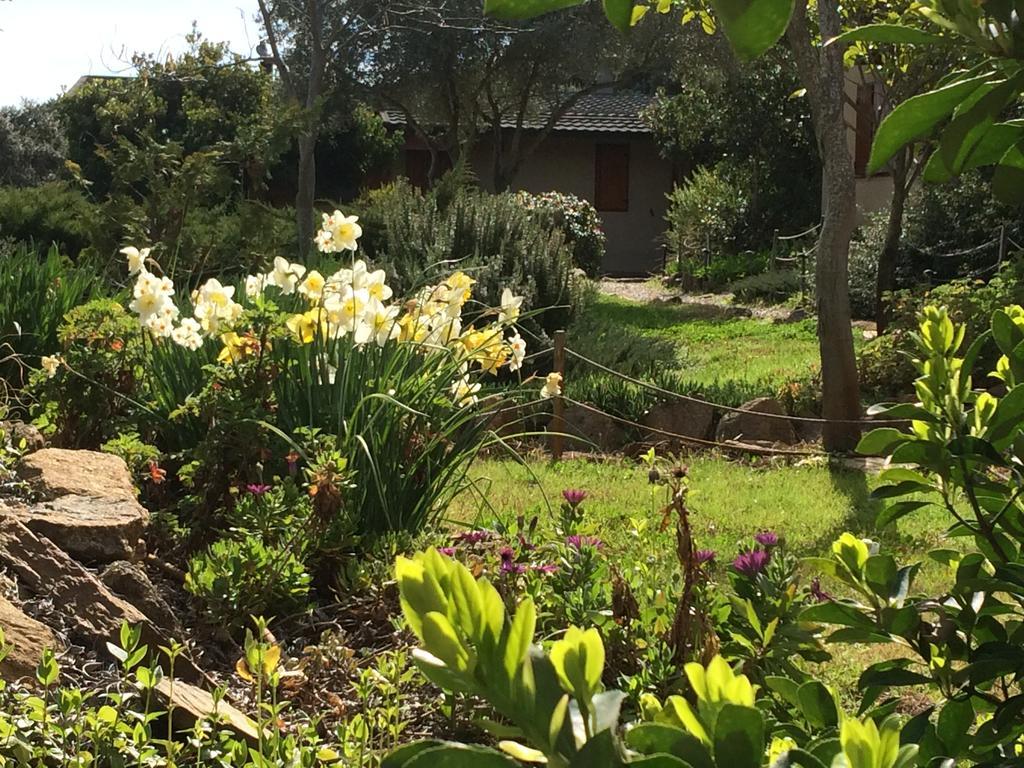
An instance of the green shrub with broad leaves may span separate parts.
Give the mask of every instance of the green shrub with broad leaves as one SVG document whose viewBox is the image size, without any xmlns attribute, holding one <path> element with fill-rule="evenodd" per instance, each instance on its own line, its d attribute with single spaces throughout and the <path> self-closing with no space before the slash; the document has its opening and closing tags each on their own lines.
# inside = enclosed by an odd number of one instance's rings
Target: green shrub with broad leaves
<svg viewBox="0 0 1024 768">
<path fill-rule="evenodd" d="M 443 689 L 485 699 L 502 720 L 481 723 L 498 740 L 498 748 L 426 740 L 400 747 L 383 761 L 386 768 L 447 768 L 469 764 L 510 768 L 522 760 L 558 767 L 601 768 L 632 764 L 670 768 L 690 766 L 758 768 L 776 761 L 813 768 L 835 765 L 907 768 L 914 763 L 917 746 L 900 744 L 900 728 L 894 716 L 854 718 L 842 715 L 830 693 L 815 681 L 793 706 L 820 732 L 799 744 L 791 734 L 804 738 L 805 732 L 774 722 L 758 704 L 758 690 L 745 675 L 735 673 L 724 659 L 716 656 L 706 667 L 693 661 L 684 667 L 691 697 L 672 695 L 663 702 L 647 697 L 641 720 L 622 730 L 620 711 L 625 694 L 604 688 L 605 649 L 598 630 L 570 627 L 545 650 L 533 642 L 537 615 L 532 599 L 523 599 L 511 616 L 497 590 L 485 579 L 475 579 L 465 566 L 431 549 L 412 558 L 398 558 L 396 572 L 403 612 L 420 645 L 413 655 L 422 672 Z"/>
</svg>

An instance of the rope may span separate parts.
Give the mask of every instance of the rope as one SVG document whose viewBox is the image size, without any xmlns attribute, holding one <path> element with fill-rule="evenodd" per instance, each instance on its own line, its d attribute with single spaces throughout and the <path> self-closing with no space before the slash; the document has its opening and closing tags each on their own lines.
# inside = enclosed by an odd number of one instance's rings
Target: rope
<svg viewBox="0 0 1024 768">
<path fill-rule="evenodd" d="M 784 236 L 779 235 L 775 238 L 779 241 L 789 241 L 799 239 L 815 232 L 822 226 L 820 222 L 805 231 L 794 235 Z"/>
<path fill-rule="evenodd" d="M 741 408 L 723 405 L 690 395 L 685 395 L 658 387 L 657 385 L 634 378 L 603 365 L 584 356 L 567 346 L 565 352 L 573 357 L 598 369 L 636 385 L 669 397 L 673 397 L 683 401 L 708 406 L 722 411 L 747 414 L 753 413 Z M 853 420 L 829 419 L 756 412 L 759 417 L 816 424 L 850 424 L 879 426 L 903 424 L 906 420 L 859 419 Z"/>
<path fill-rule="evenodd" d="M 711 447 L 727 450 L 764 455 L 778 455 L 807 457 L 814 456 L 826 456 L 824 452 L 781 449 L 744 443 L 738 441 L 720 442 L 687 436 L 638 423 L 623 417 L 613 415 L 588 404 L 573 400 L 562 395 L 564 401 L 619 423 L 642 430 L 658 434 L 682 442 L 705 447 Z M 577 439 L 579 437 L 568 433 L 568 437 Z"/>
<path fill-rule="evenodd" d="M 975 254 L 995 245 L 1000 241 L 996 238 L 980 245 L 959 251 L 941 254 L 925 249 L 916 246 L 908 245 L 910 249 L 915 251 L 930 258 L 939 259 L 958 258 Z"/>
</svg>

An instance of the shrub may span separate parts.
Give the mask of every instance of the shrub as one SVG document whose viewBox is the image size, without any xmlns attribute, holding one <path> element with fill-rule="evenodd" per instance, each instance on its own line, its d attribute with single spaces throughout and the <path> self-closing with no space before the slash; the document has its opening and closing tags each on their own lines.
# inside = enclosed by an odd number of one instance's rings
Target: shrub
<svg viewBox="0 0 1024 768">
<path fill-rule="evenodd" d="M 76 259 L 84 251 L 89 249 L 106 255 L 113 252 L 117 238 L 116 230 L 112 233 L 99 208 L 91 202 L 78 190 L 63 182 L 52 182 L 29 188 L 0 187 L 0 237 L 9 238 L 31 243 L 44 248 L 55 243 L 61 251 Z"/>
<path fill-rule="evenodd" d="M 439 274 L 455 266 L 477 279 L 477 296 L 483 304 L 496 306 L 506 286 L 525 297 L 524 306 L 531 311 L 544 310 L 541 314 L 523 320 L 526 328 L 543 338 L 555 330 L 567 327 L 585 296 L 582 282 L 574 272 L 572 252 L 566 244 L 561 229 L 531 217 L 512 194 L 493 195 L 453 183 L 451 173 L 445 183 L 426 195 L 402 181 L 374 191 L 357 204 L 365 234 L 362 246 L 370 259 L 385 267 L 396 290 L 406 294 L 427 283 L 435 282 Z"/>
<path fill-rule="evenodd" d="M 185 582 L 186 589 L 197 599 L 206 619 L 212 624 L 235 628 L 249 617 L 272 612 L 279 616 L 286 615 L 302 607 L 309 590 L 310 578 L 301 561 L 291 549 L 266 545 L 256 536 L 251 535 L 236 539 L 221 539 L 212 544 L 209 549 L 190 560 Z"/>
<path fill-rule="evenodd" d="M 666 215 L 667 227 L 666 238 L 670 257 L 687 265 L 684 269 L 689 274 L 694 274 L 694 262 L 707 247 L 713 260 L 720 254 L 734 251 L 738 226 L 742 224 L 747 205 L 744 192 L 718 169 L 699 168 L 682 186 L 675 187 L 669 196 L 669 206 Z"/>
<path fill-rule="evenodd" d="M 53 101 L 47 104 L 24 103 L 21 107 L 10 106 L 0 107 L 0 157 L 5 158 L 0 170 L 0 184 L 27 187 L 55 179 L 63 168 L 64 159 L 67 155 L 67 141 Z"/>
<path fill-rule="evenodd" d="M 21 388 L 27 381 L 27 367 L 37 367 L 40 355 L 52 353 L 57 348 L 58 330 L 66 313 L 100 292 L 98 275 L 86 266 L 75 267 L 52 245 L 43 257 L 24 244 L 0 240 L 0 378 L 10 387 Z"/>
<path fill-rule="evenodd" d="M 849 294 L 851 313 L 854 318 L 875 318 L 875 303 L 880 243 L 877 249 L 873 244 L 860 241 L 852 241 L 849 253 Z"/>
<path fill-rule="evenodd" d="M 801 286 L 801 279 L 800 274 L 792 270 L 783 270 L 779 269 L 747 277 L 733 283 L 729 288 L 737 300 L 745 303 L 758 302 L 778 303 L 786 300 L 800 292 Z"/>
<path fill-rule="evenodd" d="M 521 191 L 516 194 L 516 199 L 537 217 L 550 217 L 553 225 L 560 228 L 566 242 L 572 249 L 574 264 L 590 277 L 595 278 L 601 274 L 606 244 L 606 239 L 597 210 L 591 203 L 574 195 L 557 192 L 534 194 Z"/>
</svg>

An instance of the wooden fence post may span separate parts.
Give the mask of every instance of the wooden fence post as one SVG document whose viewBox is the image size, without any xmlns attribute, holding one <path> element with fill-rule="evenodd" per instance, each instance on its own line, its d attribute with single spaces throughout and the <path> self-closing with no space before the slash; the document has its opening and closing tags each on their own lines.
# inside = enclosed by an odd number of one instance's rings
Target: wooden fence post
<svg viewBox="0 0 1024 768">
<path fill-rule="evenodd" d="M 553 397 L 553 418 L 551 423 L 550 448 L 553 461 L 560 461 L 563 451 L 563 435 L 566 430 L 564 398 L 560 395 Z M 565 330 L 556 330 L 553 335 L 554 348 L 553 352 L 554 362 L 553 367 L 554 371 L 562 376 L 562 386 L 564 391 L 565 382 L 564 378 L 565 372 Z"/>
</svg>

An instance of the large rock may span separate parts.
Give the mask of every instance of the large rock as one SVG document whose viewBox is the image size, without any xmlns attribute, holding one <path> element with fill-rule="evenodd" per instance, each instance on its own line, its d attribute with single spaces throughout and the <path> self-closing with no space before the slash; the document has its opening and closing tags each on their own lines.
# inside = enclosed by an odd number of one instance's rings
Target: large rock
<svg viewBox="0 0 1024 768">
<path fill-rule="evenodd" d="M 641 423 L 653 430 L 645 435 L 645 439 L 651 443 L 667 446 L 669 450 L 676 451 L 691 444 L 665 434 L 669 433 L 702 440 L 710 439 L 715 411 L 712 406 L 697 402 L 681 400 L 674 400 L 657 404 L 646 413 Z"/>
<path fill-rule="evenodd" d="M 566 449 L 587 452 L 596 451 L 609 452 L 621 450 L 627 441 L 625 432 L 618 422 L 604 415 L 576 405 L 569 405 L 564 412 L 564 427 L 560 431 L 553 418 L 549 424 L 549 430 L 564 432 L 567 436 L 564 440 Z"/>
<path fill-rule="evenodd" d="M 763 396 L 742 405 L 738 411 L 727 412 L 721 419 L 716 434 L 716 439 L 720 442 L 731 441 L 793 444 L 797 442 L 797 436 L 784 408 L 777 400 Z"/>
<path fill-rule="evenodd" d="M 0 507 L 0 565 L 18 581 L 19 587 L 38 597 L 47 597 L 62 614 L 53 618 L 65 625 L 72 640 L 106 653 L 106 642 L 117 642 L 122 622 L 141 627 L 142 641 L 152 649 L 169 644 L 169 640 L 144 613 L 127 601 L 115 595 L 91 573 L 48 539 L 39 537 Z M 189 660 L 180 658 L 177 669 L 188 680 L 198 679 L 200 673 Z"/>
<path fill-rule="evenodd" d="M 42 450 L 22 459 L 17 472 L 44 501 L 37 504 L 17 507 L 11 513 L 37 534 L 50 539 L 69 554 L 80 561 L 105 563 L 135 558 L 148 518 L 148 513 L 138 502 L 126 465 L 120 457 L 88 451 L 72 451 L 52 448 Z"/>
<path fill-rule="evenodd" d="M 32 677 L 44 649 L 59 650 L 56 636 L 48 627 L 28 615 L 0 594 L 0 627 L 5 635 L 6 642 L 13 646 L 11 652 L 0 661 L 0 678 L 10 681 L 25 677 Z"/>
<path fill-rule="evenodd" d="M 45 500 L 51 500 L 62 496 L 75 495 L 118 501 L 136 501 L 136 492 L 128 469 L 121 457 L 93 451 L 48 448 L 36 452 L 24 458 L 19 464 L 17 470 L 19 476 L 29 484 L 33 491 Z"/>
<path fill-rule="evenodd" d="M 183 637 L 182 628 L 174 612 L 161 596 L 151 581 L 145 569 L 139 564 L 122 560 L 112 563 L 104 569 L 99 578 L 101 582 L 116 594 L 124 598 L 139 609 L 162 630 L 172 637 Z"/>
</svg>

